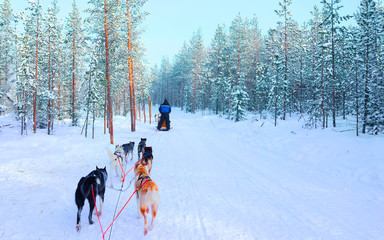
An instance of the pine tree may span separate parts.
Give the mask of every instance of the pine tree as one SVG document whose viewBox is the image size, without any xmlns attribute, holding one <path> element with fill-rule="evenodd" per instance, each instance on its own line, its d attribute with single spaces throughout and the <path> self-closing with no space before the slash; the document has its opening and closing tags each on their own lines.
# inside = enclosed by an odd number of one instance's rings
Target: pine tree
<svg viewBox="0 0 384 240">
<path fill-rule="evenodd" d="M 249 23 L 249 29 L 247 38 L 249 38 L 247 49 L 248 59 L 247 58 L 248 70 L 246 87 L 250 102 L 249 100 L 248 110 L 253 111 L 259 110 L 259 112 L 262 110 L 261 105 L 263 100 L 262 96 L 263 92 L 261 88 L 259 88 L 260 82 L 263 78 L 263 74 L 264 70 L 262 62 L 261 55 L 264 46 L 262 37 L 257 18 L 254 16 Z"/>
<path fill-rule="evenodd" d="M 361 91 L 361 83 L 362 75 L 360 66 L 362 65 L 361 59 L 358 55 L 359 32 L 356 27 L 353 27 L 348 30 L 348 35 L 346 40 L 346 44 L 344 53 L 347 59 L 345 68 L 348 70 L 347 76 L 349 80 L 348 84 L 351 86 L 351 93 L 354 93 L 349 95 L 350 99 L 351 115 L 355 114 L 356 118 L 356 136 L 359 136 L 359 129 L 361 98 L 360 99 Z M 354 112 L 351 112 L 353 108 Z"/>
<path fill-rule="evenodd" d="M 191 60 L 193 63 L 193 75 L 192 86 L 191 101 L 192 105 L 191 108 L 191 112 L 194 113 L 196 112 L 196 108 L 198 108 L 199 90 L 201 90 L 202 86 L 203 78 L 202 73 L 204 70 L 203 71 L 203 67 L 205 63 L 205 51 L 203 42 L 202 37 L 201 29 L 200 29 L 196 32 L 194 32 L 190 41 Z"/>
<path fill-rule="evenodd" d="M 44 21 L 44 32 L 43 36 L 46 36 L 42 40 L 42 53 L 44 60 L 44 65 L 42 73 L 45 79 L 47 80 L 45 84 L 46 93 L 45 96 L 47 107 L 46 114 L 47 112 L 47 128 L 48 134 L 52 134 L 53 127 L 53 123 L 54 119 L 57 114 L 57 111 L 55 111 L 55 103 L 58 97 L 57 93 L 55 90 L 57 82 L 56 81 L 59 75 L 59 64 L 61 60 L 58 52 L 62 49 L 61 42 L 61 31 L 62 29 L 57 17 L 59 10 L 57 4 L 57 0 L 52 1 L 52 6 L 49 6 Z"/>
<path fill-rule="evenodd" d="M 362 134 L 367 132 L 375 134 L 383 130 L 383 118 L 384 114 L 382 106 L 382 98 L 379 94 L 384 92 L 380 89 L 383 79 L 380 73 L 379 59 L 378 53 L 381 51 L 378 47 L 383 40 L 383 19 L 378 10 L 376 2 L 373 0 L 362 0 L 360 4 L 359 11 L 356 17 L 357 22 L 359 26 L 360 34 L 359 55 L 362 60 L 363 67 L 362 70 L 363 74 L 362 78 L 364 82 L 364 93 L 363 116 Z"/>
<path fill-rule="evenodd" d="M 131 119 L 131 131 L 136 131 L 137 107 L 140 111 L 140 105 L 136 102 L 143 102 L 147 91 L 148 91 L 148 83 L 147 85 L 148 78 L 145 77 L 147 73 L 146 68 L 144 68 L 144 63 L 143 59 L 145 55 L 139 39 L 139 37 L 142 32 L 140 25 L 148 14 L 148 13 L 142 10 L 147 0 L 128 0 L 123 2 L 125 11 L 124 23 L 122 28 L 125 33 L 126 38 L 127 52 L 128 57 L 127 58 L 129 84 L 128 82 L 129 92 Z M 140 93 L 139 94 L 137 99 L 136 92 Z"/>
<path fill-rule="evenodd" d="M 232 23 L 230 27 L 229 44 L 231 51 L 230 60 L 232 65 L 231 74 L 231 95 L 230 110 L 229 114 L 235 121 L 239 121 L 245 119 L 245 111 L 248 104 L 249 96 L 245 90 L 246 78 L 247 74 L 246 53 L 246 25 L 239 14 Z"/>
<path fill-rule="evenodd" d="M 338 4 L 340 4 L 342 0 L 330 0 L 330 2 L 327 0 L 322 0 L 323 8 L 323 12 L 324 22 L 322 23 L 325 27 L 327 33 L 325 36 L 329 44 L 330 48 L 329 50 L 330 58 L 329 62 L 331 66 L 331 79 L 330 83 L 332 92 L 331 91 L 332 99 L 331 103 L 332 117 L 332 123 L 333 127 L 336 127 L 337 95 L 337 87 L 341 84 L 339 79 L 337 77 L 338 60 L 337 57 L 339 56 L 338 51 L 340 43 L 340 23 L 344 18 L 340 17 L 338 12 L 342 6 Z"/>
<path fill-rule="evenodd" d="M 9 93 L 11 77 L 15 72 L 16 59 L 15 40 L 16 40 L 15 23 L 16 19 L 11 8 L 10 0 L 4 0 L 4 2 L 0 4 L 0 39 L 1 37 L 0 46 L 0 115 L 6 109 L 10 107 L 13 102 L 12 98 Z"/>
<path fill-rule="evenodd" d="M 189 82 L 192 77 L 193 69 L 193 60 L 190 56 L 190 46 L 184 41 L 183 47 L 176 56 L 175 61 L 172 68 L 173 74 L 171 75 L 173 79 L 173 83 L 175 86 L 175 92 L 176 96 L 175 97 L 177 101 L 173 100 L 175 106 L 180 106 L 182 110 L 186 109 L 191 109 L 189 104 L 191 98 L 190 91 L 187 91 L 188 86 L 190 86 Z M 163 102 L 163 99 L 159 100 Z"/>
<path fill-rule="evenodd" d="M 66 74 L 66 79 L 70 80 L 67 85 L 69 87 L 70 103 L 69 107 L 70 113 L 70 117 L 72 121 L 72 126 L 78 125 L 78 122 L 80 114 L 80 103 L 79 101 L 81 81 L 84 67 L 84 61 L 83 57 L 85 53 L 85 37 L 83 28 L 82 24 L 82 20 L 75 0 L 74 0 L 72 4 L 72 10 L 69 14 L 66 25 L 66 34 L 68 61 L 66 64 L 68 70 Z"/>
<path fill-rule="evenodd" d="M 36 127 L 44 127 L 44 123 L 47 122 L 42 119 L 38 119 L 38 117 L 44 118 L 45 114 L 37 113 L 38 109 L 38 94 L 44 91 L 40 88 L 41 84 L 39 72 L 39 54 L 39 44 L 41 40 L 41 32 L 42 10 L 38 0 L 38 2 L 30 1 L 28 6 L 26 10 L 28 15 L 23 18 L 24 30 L 24 42 L 26 46 L 31 51 L 25 51 L 22 57 L 26 59 L 21 60 L 24 67 L 24 71 L 27 76 L 27 82 L 32 74 L 33 78 L 33 85 L 32 83 L 33 91 L 32 101 L 33 123 L 33 133 L 36 133 Z"/>
<path fill-rule="evenodd" d="M 267 78 L 269 82 L 267 84 L 269 90 L 268 97 L 268 108 L 270 111 L 273 110 L 274 116 L 274 122 L 275 128 L 277 125 L 277 119 L 281 112 L 281 107 L 283 104 L 283 99 L 281 94 L 282 90 L 281 85 L 282 80 L 281 79 L 283 67 L 282 55 L 283 56 L 282 52 L 283 46 L 281 45 L 282 41 L 282 36 L 281 31 L 277 31 L 276 29 L 271 29 L 268 34 L 269 34 L 266 45 L 267 45 L 267 51 L 269 62 L 269 66 L 267 74 Z M 281 28 L 281 24 L 277 27 Z"/>
<path fill-rule="evenodd" d="M 215 35 L 211 43 L 211 48 L 208 54 L 207 61 L 209 71 L 208 75 L 212 80 L 213 87 L 211 100 L 212 102 L 212 107 L 217 115 L 220 112 L 224 111 L 227 99 L 228 99 L 229 80 L 228 57 L 229 55 L 228 38 L 224 31 L 224 27 L 219 25 L 216 30 Z"/>
<path fill-rule="evenodd" d="M 311 13 L 313 17 L 309 22 L 309 49 L 308 51 L 309 57 L 308 80 L 309 78 L 307 104 L 308 102 L 308 110 L 306 111 L 309 116 L 309 121 L 307 122 L 306 126 L 310 128 L 316 128 L 323 119 L 322 116 L 326 117 L 325 116 L 323 110 L 323 86 L 322 78 L 323 80 L 324 73 L 322 68 L 324 64 L 323 57 L 322 44 L 323 32 L 324 32 L 322 23 L 323 19 L 319 9 L 315 6 L 313 11 Z M 326 123 L 323 121 L 324 127 Z"/>
<path fill-rule="evenodd" d="M 288 9 L 291 4 L 292 4 L 291 0 L 283 0 L 283 1 L 279 3 L 281 10 L 275 10 L 275 11 L 279 17 L 283 17 L 283 28 L 281 28 L 282 33 L 283 37 L 284 53 L 284 58 L 283 89 L 283 96 L 284 100 L 283 111 L 283 120 L 287 119 L 286 118 L 286 114 L 289 94 L 288 91 L 288 87 L 290 84 L 288 65 L 289 54 L 288 51 L 289 45 L 288 47 L 289 42 L 288 38 L 289 32 L 289 26 L 291 23 L 291 13 Z"/>
</svg>

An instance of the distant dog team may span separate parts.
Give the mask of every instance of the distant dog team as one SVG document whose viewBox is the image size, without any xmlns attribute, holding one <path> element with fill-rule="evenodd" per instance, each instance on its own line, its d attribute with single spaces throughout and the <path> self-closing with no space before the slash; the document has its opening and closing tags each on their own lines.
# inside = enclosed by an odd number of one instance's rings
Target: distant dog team
<svg viewBox="0 0 384 240">
<path fill-rule="evenodd" d="M 144 235 L 147 235 L 148 231 L 148 217 L 147 215 L 151 209 L 152 220 L 150 230 L 152 230 L 154 226 L 154 220 L 156 216 L 160 197 L 159 196 L 158 187 L 150 177 L 153 160 L 152 147 L 147 147 L 146 144 L 147 139 L 142 137 L 137 147 L 138 155 L 138 160 L 134 165 L 136 197 L 139 217 L 144 216 Z M 81 223 L 80 225 L 81 214 L 86 198 L 89 203 L 89 212 L 88 219 L 90 224 L 94 223 L 92 219 L 92 212 L 94 212 L 97 195 L 100 199 L 100 208 L 97 208 L 99 216 L 100 216 L 103 210 L 104 196 L 108 174 L 106 168 L 98 168 L 96 165 L 96 169 L 91 172 L 86 176 L 81 178 L 78 184 L 75 194 L 75 201 L 78 209 L 77 214 L 76 230 L 81 231 Z M 116 145 L 113 154 L 111 150 L 107 149 L 108 155 L 110 159 L 110 172 L 114 171 L 121 181 L 124 177 L 124 165 L 127 164 L 127 157 L 128 153 L 131 154 L 131 160 L 132 162 L 135 142 L 129 142 L 128 144 Z M 110 186 L 113 188 L 112 176 L 111 175 Z M 124 164 L 123 157 L 124 156 L 125 163 Z"/>
</svg>

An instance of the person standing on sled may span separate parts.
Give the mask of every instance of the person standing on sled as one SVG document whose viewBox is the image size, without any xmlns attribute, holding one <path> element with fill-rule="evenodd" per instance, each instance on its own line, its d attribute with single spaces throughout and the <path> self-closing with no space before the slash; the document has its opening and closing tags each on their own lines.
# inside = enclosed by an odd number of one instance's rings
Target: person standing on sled
<svg viewBox="0 0 384 240">
<path fill-rule="evenodd" d="M 160 119 L 158 123 L 157 129 L 160 130 L 161 127 L 165 120 L 166 128 L 167 132 L 170 128 L 170 124 L 169 115 L 171 112 L 171 107 L 166 98 L 163 103 L 164 104 L 161 104 L 159 108 L 159 113 L 160 111 L 161 115 Z"/>
</svg>

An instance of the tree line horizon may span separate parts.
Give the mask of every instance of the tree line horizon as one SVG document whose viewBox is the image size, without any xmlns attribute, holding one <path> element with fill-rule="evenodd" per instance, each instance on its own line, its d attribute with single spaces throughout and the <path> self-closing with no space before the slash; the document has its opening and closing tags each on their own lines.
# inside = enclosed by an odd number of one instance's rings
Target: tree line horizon
<svg viewBox="0 0 384 240">
<path fill-rule="evenodd" d="M 300 27 L 290 13 L 291 0 L 281 0 L 275 13 L 281 20 L 263 36 L 258 25 L 257 17 L 243 19 L 239 13 L 228 28 L 219 24 L 209 47 L 204 47 L 201 31 L 196 31 L 175 56 L 172 63 L 164 57 L 159 67 L 149 68 L 145 55 L 145 48 L 140 39 L 145 18 L 149 13 L 142 10 L 147 0 L 116 1 L 106 0 L 88 0 L 87 17 L 83 20 L 74 0 L 72 4 L 72 10 L 63 22 L 58 19 L 57 0 L 53 0 L 47 11 L 43 12 L 39 1 L 30 1 L 26 10 L 18 14 L 13 13 L 9 0 L 3 0 L 0 6 L 0 112 L 13 113 L 21 123 L 20 134 L 27 134 L 27 125 L 33 129 L 46 129 L 48 134 L 52 134 L 55 120 L 70 118 L 72 125 L 79 125 L 80 116 L 86 116 L 83 125 L 86 136 L 88 125 L 93 125 L 96 118 L 104 117 L 104 133 L 109 133 L 113 145 L 113 115 L 130 115 L 132 131 L 136 131 L 136 120 L 142 115 L 146 119 L 145 106 L 153 103 L 160 104 L 166 98 L 175 106 L 187 112 L 209 111 L 235 121 L 242 121 L 249 112 L 257 118 L 273 118 L 276 126 L 278 120 L 285 120 L 288 115 L 296 114 L 306 118 L 305 128 L 336 127 L 338 117 L 354 116 L 357 136 L 361 133 L 377 134 L 384 132 L 384 17 L 383 6 L 375 0 L 361 0 L 358 10 L 353 16 L 340 16 L 341 0 L 320 0 L 321 8 L 315 7 L 311 12 L 311 18 Z M 357 26 L 344 27 L 342 21 L 353 17 Z M 16 22 L 23 25 L 23 30 L 16 31 Z"/>
</svg>

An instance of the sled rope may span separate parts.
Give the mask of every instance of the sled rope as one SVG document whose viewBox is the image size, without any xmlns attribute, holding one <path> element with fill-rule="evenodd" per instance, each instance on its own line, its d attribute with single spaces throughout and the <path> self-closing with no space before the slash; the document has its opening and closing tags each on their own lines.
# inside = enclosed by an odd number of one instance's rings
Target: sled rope
<svg viewBox="0 0 384 240">
<path fill-rule="evenodd" d="M 115 218 L 116 213 L 118 205 L 121 195 L 125 180 L 125 175 L 124 176 L 124 178 L 123 178 L 121 186 L 120 191 L 117 202 L 116 202 L 113 218 Z M 109 239 L 111 238 L 112 229 L 114 227 L 112 226 L 114 221 L 113 221 L 110 226 L 111 228 L 111 230 L 109 236 L 108 240 Z M 124 174 L 124 172 L 124 171 L 120 162 L 120 161 L 119 159 L 119 163 Z M 104 233 L 103 234 L 103 240 L 104 240 L 104 237 L 106 232 Z M 126 164 L 125 168 L 127 166 Z"/>
<path fill-rule="evenodd" d="M 124 174 L 124 178 L 123 178 L 122 182 L 118 199 L 115 206 L 115 209 L 113 217 L 114 219 L 111 224 L 108 228 L 110 227 L 111 229 L 111 231 L 110 231 L 108 239 L 110 240 L 113 227 L 113 224 L 115 220 L 117 217 L 115 218 L 118 205 L 119 201 L 120 201 L 121 193 L 122 193 L 125 180 L 125 176 L 134 168 L 134 166 L 125 174 Z M 130 187 L 131 183 L 132 182 L 134 178 L 133 178 L 130 183 L 129 185 L 126 189 L 126 190 Z M 107 228 L 106 232 L 103 235 L 103 240 L 104 240 L 104 236 L 105 234 L 108 230 Z M 120 166 L 122 167 L 120 161 L 119 162 Z M 124 170 L 122 169 L 123 170 L 123 174 L 124 172 Z M 123 209 L 125 207 L 124 205 Z M 121 209 L 120 213 L 122 211 Z M 118 216 L 120 214 L 119 212 Z M 127 166 L 126 164 L 125 167 Z"/>
<path fill-rule="evenodd" d="M 113 187 L 108 186 L 106 187 L 116 191 L 124 192 L 128 190 L 131 185 L 131 184 L 134 179 L 134 177 L 133 177 L 130 182 L 129 184 L 124 190 L 115 188 Z"/>
<path fill-rule="evenodd" d="M 113 223 L 114 223 L 121 213 L 133 196 L 145 183 L 149 181 L 150 180 L 147 180 L 143 183 L 137 188 L 135 190 L 125 204 L 119 212 L 116 217 L 115 216 L 112 222 L 105 231 L 105 233 L 103 230 L 99 215 L 97 208 L 96 203 L 95 197 L 93 189 L 93 184 L 92 187 L 92 194 L 95 206 L 96 212 L 98 219 L 102 234 L 103 234 L 103 240 L 105 240 L 105 235 L 111 227 L 111 229 L 108 240 L 109 238 L 110 240 L 112 229 Z M 119 197 L 120 199 L 121 191 L 120 193 Z M 117 205 L 116 207 L 115 211 L 117 209 Z M 124 184 L 123 182 L 122 185 Z"/>
<path fill-rule="evenodd" d="M 103 229 L 101 223 L 98 211 L 96 203 L 96 201 L 93 188 L 93 183 L 91 186 L 92 194 L 95 206 L 97 218 L 98 218 L 99 223 L 101 230 L 102 234 L 103 233 Z M 104 238 L 104 233 L 103 235 L 103 240 Z"/>
<path fill-rule="evenodd" d="M 118 157 L 118 161 L 121 168 L 121 170 L 124 175 L 123 179 L 122 180 L 123 183 L 125 180 L 126 175 L 135 167 L 133 166 L 126 174 L 123 168 L 119 158 Z"/>
</svg>

